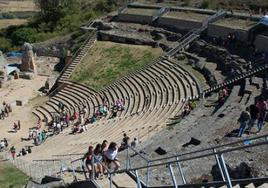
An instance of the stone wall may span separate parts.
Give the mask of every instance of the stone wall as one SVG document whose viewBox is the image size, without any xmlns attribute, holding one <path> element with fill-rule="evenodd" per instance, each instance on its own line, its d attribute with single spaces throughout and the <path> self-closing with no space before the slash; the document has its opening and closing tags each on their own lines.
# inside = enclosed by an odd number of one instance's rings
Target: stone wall
<svg viewBox="0 0 268 188">
<path fill-rule="evenodd" d="M 63 57 L 62 51 L 59 49 L 53 49 L 46 47 L 34 47 L 34 50 L 37 56 L 42 56 L 55 57 L 59 58 Z"/>
<path fill-rule="evenodd" d="M 123 36 L 115 35 L 108 33 L 104 31 L 100 31 L 99 33 L 98 31 L 98 40 L 107 41 L 111 41 L 120 43 L 124 43 L 140 45 L 148 45 L 154 47 L 160 47 L 164 50 L 165 50 L 169 47 L 164 44 L 158 42 L 153 40 L 149 40 L 141 39 L 133 37 L 134 38 Z"/>
<path fill-rule="evenodd" d="M 257 35 L 255 40 L 254 43 L 257 49 L 263 51 L 267 52 L 268 54 L 268 36 L 261 35 Z"/>
<path fill-rule="evenodd" d="M 228 34 L 231 33 L 236 33 L 237 39 L 244 42 L 248 40 L 248 31 L 234 29 L 226 27 L 213 24 L 210 24 L 207 31 L 208 36 L 215 37 L 221 37 L 223 39 L 227 39 Z"/>
<path fill-rule="evenodd" d="M 135 14 L 131 14 L 123 13 L 124 14 L 119 14 L 118 16 L 118 20 L 121 21 L 137 23 L 146 24 L 151 23 L 152 19 L 152 16 L 139 15 Z"/>
<path fill-rule="evenodd" d="M 175 28 L 179 30 L 182 30 L 187 31 L 201 27 L 202 22 L 194 21 L 190 21 L 167 17 L 160 17 L 155 24 L 160 27 L 164 27 Z M 248 40 L 248 31 L 241 30 L 229 28 L 227 27 L 214 24 L 210 24 L 208 28 L 208 35 L 214 37 L 221 37 L 226 40 L 228 34 L 236 32 L 237 34 L 238 40 L 245 42 Z M 152 17 L 150 16 L 136 15 L 132 14 L 128 14 L 124 13 L 126 14 L 119 14 L 118 17 L 118 21 L 128 22 L 145 24 L 150 23 L 151 23 Z"/>
<path fill-rule="evenodd" d="M 166 17 L 160 17 L 157 22 L 157 25 L 161 27 L 172 27 L 180 30 L 184 30 L 187 31 L 201 27 L 202 23 L 197 21 L 189 21 L 172 18 Z"/>
</svg>

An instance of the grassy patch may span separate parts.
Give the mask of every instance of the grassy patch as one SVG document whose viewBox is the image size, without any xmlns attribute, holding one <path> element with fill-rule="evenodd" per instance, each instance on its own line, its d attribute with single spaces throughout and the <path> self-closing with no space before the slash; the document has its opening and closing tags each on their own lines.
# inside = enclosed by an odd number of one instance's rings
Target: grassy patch
<svg viewBox="0 0 268 188">
<path fill-rule="evenodd" d="M 0 187 L 3 188 L 19 188 L 26 184 L 29 178 L 23 173 L 12 166 L 11 165 L 4 162 L 0 162 Z"/>
<path fill-rule="evenodd" d="M 162 51 L 160 48 L 153 48 L 149 46 L 133 45 L 121 44 L 109 42 L 104 42 L 98 41 L 93 47 L 81 63 L 80 63 L 71 76 L 71 80 L 81 83 L 85 84 L 97 90 L 98 90 L 120 78 L 125 75 L 138 69 L 145 65 L 150 63 L 160 55 L 161 55 Z"/>
<path fill-rule="evenodd" d="M 28 20 L 26 19 L 0 19 L 0 29 L 9 27 L 10 26 L 19 25 L 23 25 L 28 23 Z"/>
</svg>

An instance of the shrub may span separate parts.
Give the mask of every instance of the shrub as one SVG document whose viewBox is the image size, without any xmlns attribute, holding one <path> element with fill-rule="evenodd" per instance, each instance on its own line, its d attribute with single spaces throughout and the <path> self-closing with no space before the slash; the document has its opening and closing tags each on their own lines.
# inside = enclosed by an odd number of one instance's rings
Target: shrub
<svg viewBox="0 0 268 188">
<path fill-rule="evenodd" d="M 204 9 L 209 7 L 209 0 L 203 0 L 201 6 L 201 8 L 205 8 Z"/>
<path fill-rule="evenodd" d="M 4 19 L 13 19 L 17 17 L 12 13 L 8 12 L 7 12 L 6 12 L 2 13 L 3 20 Z"/>
<path fill-rule="evenodd" d="M 1 37 L 0 40 L 0 50 L 4 52 L 6 52 L 10 50 L 12 46 L 11 41 L 5 38 Z"/>
<path fill-rule="evenodd" d="M 34 43 L 36 40 L 36 35 L 37 31 L 33 28 L 24 27 L 17 29 L 13 34 L 12 32 L 11 40 L 12 38 L 12 43 L 16 45 L 21 45 L 25 42 Z"/>
</svg>

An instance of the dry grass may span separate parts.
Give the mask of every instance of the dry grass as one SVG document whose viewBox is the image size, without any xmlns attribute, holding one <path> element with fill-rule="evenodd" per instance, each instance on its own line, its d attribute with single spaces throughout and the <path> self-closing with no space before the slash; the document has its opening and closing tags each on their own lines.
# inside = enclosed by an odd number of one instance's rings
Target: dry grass
<svg viewBox="0 0 268 188">
<path fill-rule="evenodd" d="M 197 21 L 201 22 L 207 17 L 211 15 L 202 14 L 194 13 L 194 12 L 178 11 L 172 11 L 168 13 L 164 16 L 167 17 L 171 17 L 183 20 Z"/>
<path fill-rule="evenodd" d="M 128 8 L 125 13 L 128 14 L 135 14 L 149 16 L 151 16 L 158 10 L 154 9 L 150 9 L 134 8 Z"/>
<path fill-rule="evenodd" d="M 11 0 L 11 1 L 4 0 L 0 0 L 0 12 L 21 12 L 32 11 L 36 12 L 39 11 L 35 4 L 33 0 L 19 1 L 15 1 Z"/>
<path fill-rule="evenodd" d="M 255 21 L 240 19 L 229 18 L 226 18 L 218 20 L 215 24 L 217 25 L 229 27 L 236 29 L 248 30 L 250 28 L 257 24 Z"/>
<path fill-rule="evenodd" d="M 22 25 L 27 23 L 29 21 L 26 19 L 0 19 L 0 29 L 5 28 L 9 27 L 7 26 L 18 25 Z"/>
<path fill-rule="evenodd" d="M 75 70 L 71 77 L 72 80 L 78 82 L 85 84 L 98 90 L 120 78 L 125 75 L 138 69 L 145 65 L 150 63 L 160 55 L 162 54 L 162 48 L 153 48 L 149 46 L 139 45 L 132 45 L 107 42 L 98 41 L 93 47 L 82 62 L 78 66 Z"/>
</svg>

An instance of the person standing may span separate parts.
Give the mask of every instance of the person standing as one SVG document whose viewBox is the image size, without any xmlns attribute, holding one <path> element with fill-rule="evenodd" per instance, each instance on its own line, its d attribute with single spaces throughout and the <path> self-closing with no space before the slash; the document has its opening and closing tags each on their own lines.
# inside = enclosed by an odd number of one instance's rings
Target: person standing
<svg viewBox="0 0 268 188">
<path fill-rule="evenodd" d="M 16 150 L 14 146 L 13 145 L 10 149 L 10 152 L 13 160 L 15 160 L 16 152 Z"/>
<path fill-rule="evenodd" d="M 241 137 L 245 130 L 246 130 L 248 123 L 248 122 L 250 118 L 250 114 L 248 106 L 245 111 L 242 111 L 238 120 L 240 124 L 239 133 L 238 132 L 238 137 Z"/>
<path fill-rule="evenodd" d="M 255 106 L 257 105 L 252 104 L 252 106 L 251 104 L 249 108 L 250 114 L 250 119 L 248 125 L 248 131 L 251 131 L 252 128 L 256 122 L 259 116 L 259 109 Z"/>
<path fill-rule="evenodd" d="M 257 124 L 257 128 L 258 128 L 257 132 L 260 132 L 264 124 L 265 116 L 266 116 L 267 104 L 263 97 L 261 97 L 257 103 L 256 106 L 258 108 L 259 112 L 259 116 Z"/>
</svg>

